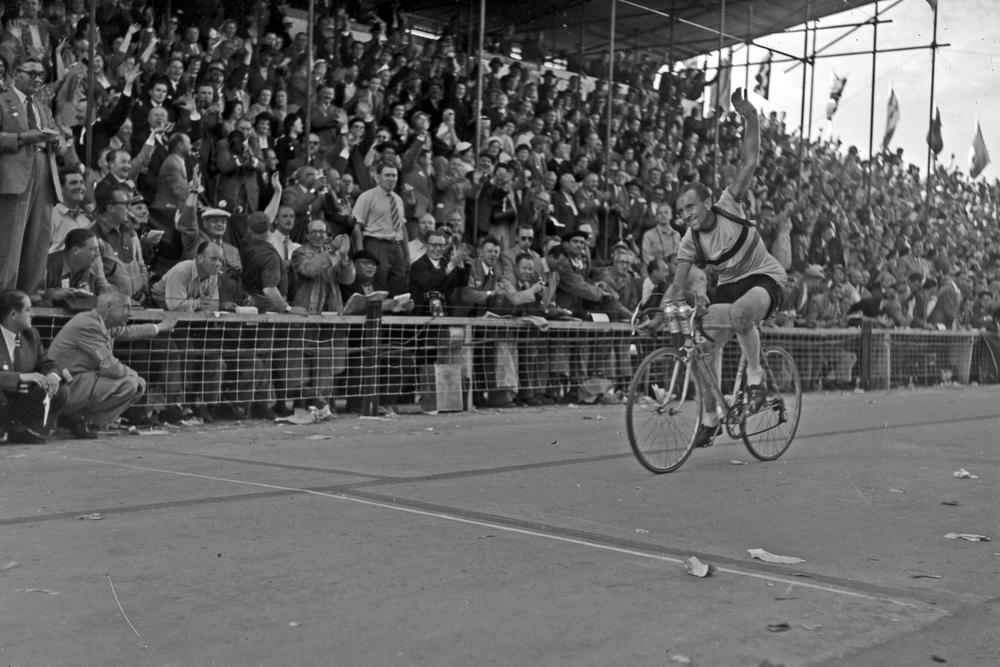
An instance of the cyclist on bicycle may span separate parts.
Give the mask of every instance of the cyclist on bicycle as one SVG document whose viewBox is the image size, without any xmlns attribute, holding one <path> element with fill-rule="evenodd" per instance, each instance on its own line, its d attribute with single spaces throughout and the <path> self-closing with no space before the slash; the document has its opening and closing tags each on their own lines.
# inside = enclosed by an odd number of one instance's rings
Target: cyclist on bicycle
<svg viewBox="0 0 1000 667">
<path fill-rule="evenodd" d="M 688 277 L 692 264 L 714 266 L 718 277 L 718 287 L 710 304 L 732 304 L 708 309 L 703 322 L 710 327 L 731 327 L 735 332 L 746 362 L 748 404 L 751 411 L 759 410 L 765 399 L 758 324 L 779 307 L 786 274 L 779 262 L 769 253 L 757 229 L 745 217 L 741 201 L 748 190 L 759 162 L 760 133 L 758 112 L 748 100 L 742 89 L 738 88 L 731 97 L 734 108 L 745 119 L 740 165 L 733 180 L 714 204 L 711 190 L 700 182 L 689 183 L 681 189 L 675 207 L 688 231 L 682 238 L 677 255 L 678 264 L 674 280 L 664 295 L 664 303 L 681 299 L 688 287 Z M 693 444 L 699 447 L 709 447 L 721 430 L 712 391 L 699 387 L 703 402 L 703 416 Z M 710 366 L 716 385 L 721 374 L 722 348 L 729 336 L 727 330 L 710 345 L 713 362 Z"/>
</svg>

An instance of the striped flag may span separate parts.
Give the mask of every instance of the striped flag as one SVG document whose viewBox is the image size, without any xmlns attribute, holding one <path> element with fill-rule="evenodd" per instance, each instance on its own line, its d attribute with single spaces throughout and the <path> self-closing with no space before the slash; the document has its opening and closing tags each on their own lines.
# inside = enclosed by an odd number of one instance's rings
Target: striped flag
<svg viewBox="0 0 1000 667">
<path fill-rule="evenodd" d="M 943 149 L 943 140 L 941 130 L 941 122 L 939 109 L 935 108 L 936 113 L 934 118 L 931 123 L 926 140 L 928 145 L 936 157 Z"/>
<path fill-rule="evenodd" d="M 831 121 L 838 108 L 840 99 L 846 85 L 847 77 L 841 77 L 834 71 L 834 80 L 831 89 L 828 102 L 826 108 L 826 119 Z"/>
<path fill-rule="evenodd" d="M 969 158 L 970 170 L 970 178 L 976 178 L 990 162 L 990 157 L 983 138 L 980 125 L 977 119 L 976 133 L 973 140 Z"/>
<path fill-rule="evenodd" d="M 769 99 L 769 92 L 771 69 L 771 61 L 774 54 L 769 51 L 766 61 L 760 64 L 759 70 L 755 77 L 756 84 L 753 90 L 756 94 L 765 99 Z"/>
<path fill-rule="evenodd" d="M 889 144 L 898 125 L 900 117 L 900 109 L 898 100 L 893 89 L 890 89 L 890 96 L 887 107 L 887 117 L 885 133 L 882 144 L 883 150 L 887 149 Z"/>
</svg>

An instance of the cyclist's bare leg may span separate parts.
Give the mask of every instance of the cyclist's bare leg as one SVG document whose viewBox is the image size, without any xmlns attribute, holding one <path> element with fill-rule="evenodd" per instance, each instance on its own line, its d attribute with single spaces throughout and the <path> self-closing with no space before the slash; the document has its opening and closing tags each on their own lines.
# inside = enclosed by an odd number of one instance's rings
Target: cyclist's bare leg
<svg viewBox="0 0 1000 667">
<path fill-rule="evenodd" d="M 731 304 L 715 304 L 709 307 L 703 318 L 702 323 L 707 335 L 714 339 L 713 342 L 705 342 L 704 349 L 708 358 L 708 369 L 712 376 L 706 379 L 711 381 L 715 387 L 719 386 L 722 363 L 722 351 L 732 334 L 730 316 Z M 700 375 L 696 376 L 698 389 L 702 397 L 703 405 L 702 423 L 714 426 L 718 421 L 716 399 L 711 387 L 702 386 L 702 380 Z"/>
<path fill-rule="evenodd" d="M 733 303 L 729 315 L 739 343 L 741 350 L 747 361 L 747 384 L 759 384 L 764 376 L 760 363 L 760 336 L 756 325 L 762 321 L 770 308 L 771 300 L 770 294 L 762 287 L 754 287 Z"/>
</svg>

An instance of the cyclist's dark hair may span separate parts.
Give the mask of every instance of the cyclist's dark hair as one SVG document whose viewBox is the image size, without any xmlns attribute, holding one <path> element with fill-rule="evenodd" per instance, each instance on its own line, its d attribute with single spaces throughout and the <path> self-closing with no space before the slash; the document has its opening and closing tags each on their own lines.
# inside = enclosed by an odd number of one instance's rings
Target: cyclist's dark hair
<svg viewBox="0 0 1000 667">
<path fill-rule="evenodd" d="M 678 199 L 686 193 L 689 192 L 694 192 L 700 201 L 711 199 L 713 195 L 711 190 L 702 183 L 696 181 L 685 184 L 679 191 L 677 199 Z"/>
</svg>

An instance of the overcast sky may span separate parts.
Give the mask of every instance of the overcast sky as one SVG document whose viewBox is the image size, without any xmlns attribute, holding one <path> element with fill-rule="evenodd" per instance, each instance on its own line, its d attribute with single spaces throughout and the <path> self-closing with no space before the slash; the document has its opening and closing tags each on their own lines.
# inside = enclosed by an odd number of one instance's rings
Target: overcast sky
<svg viewBox="0 0 1000 667">
<path fill-rule="evenodd" d="M 935 104 L 941 111 L 944 148 L 938 159 L 948 164 L 953 153 L 961 170 L 968 172 L 968 155 L 978 118 L 993 161 L 979 177 L 991 180 L 1000 176 L 1000 80 L 998 76 L 1000 9 L 999 0 L 938 0 L 938 44 L 951 43 L 937 50 Z M 877 153 L 884 133 L 890 85 L 900 102 L 901 118 L 889 149 L 904 148 L 904 157 L 925 173 L 927 157 L 925 138 L 929 123 L 931 71 L 931 49 L 877 55 L 875 75 L 874 146 Z M 838 137 L 847 145 L 856 145 L 863 156 L 868 154 L 872 81 L 872 56 L 866 55 L 817 59 L 812 120 L 813 138 L 821 131 Z M 878 48 L 930 45 L 933 33 L 933 12 L 927 0 L 904 0 L 887 10 L 897 0 L 882 0 L 879 4 L 882 18 L 893 22 L 878 26 Z M 802 82 L 802 67 L 786 72 L 792 63 L 775 64 L 772 68 L 770 100 L 764 103 L 765 108 L 786 111 L 789 130 L 799 128 Z M 823 52 L 832 54 L 871 49 L 873 28 L 866 25 Z M 834 71 L 848 79 L 832 128 L 825 118 L 825 110 Z M 801 55 L 804 35 L 796 33 L 770 36 L 759 40 L 761 44 Z M 829 17 L 820 22 L 820 26 L 864 21 L 874 14 L 874 4 Z M 743 85 L 747 50 L 740 48 L 734 52 L 733 88 Z M 818 31 L 818 49 L 848 32 L 847 28 Z M 750 62 L 762 60 L 767 51 L 751 47 Z M 757 65 L 750 66 L 751 90 Z M 808 87 L 806 107 L 808 128 Z"/>
</svg>

